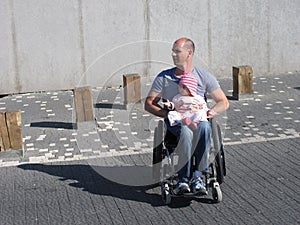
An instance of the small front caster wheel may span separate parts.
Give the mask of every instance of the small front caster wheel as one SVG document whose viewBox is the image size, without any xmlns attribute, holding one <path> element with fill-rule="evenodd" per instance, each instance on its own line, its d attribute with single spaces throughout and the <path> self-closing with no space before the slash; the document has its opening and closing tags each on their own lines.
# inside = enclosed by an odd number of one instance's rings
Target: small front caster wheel
<svg viewBox="0 0 300 225">
<path fill-rule="evenodd" d="M 220 186 L 218 182 L 215 182 L 213 185 L 212 192 L 212 196 L 214 201 L 218 203 L 222 201 L 222 192 Z"/>
<path fill-rule="evenodd" d="M 161 193 L 162 199 L 164 203 L 164 204 L 169 205 L 171 202 L 171 196 L 169 188 L 169 185 L 167 184 L 163 184 L 162 187 Z"/>
</svg>

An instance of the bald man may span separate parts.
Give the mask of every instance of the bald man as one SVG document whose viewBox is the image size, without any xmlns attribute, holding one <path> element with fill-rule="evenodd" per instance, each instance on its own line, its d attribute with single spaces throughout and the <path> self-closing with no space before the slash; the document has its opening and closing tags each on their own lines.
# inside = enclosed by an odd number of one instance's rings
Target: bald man
<svg viewBox="0 0 300 225">
<path fill-rule="evenodd" d="M 145 102 L 145 110 L 152 114 L 165 119 L 167 129 L 177 137 L 178 144 L 176 150 L 179 155 L 179 167 L 178 175 L 179 181 L 176 186 L 176 193 L 183 193 L 192 191 L 194 193 L 206 193 L 202 178 L 203 172 L 208 172 L 208 162 L 209 150 L 211 146 L 211 127 L 209 121 L 201 121 L 196 131 L 189 129 L 190 128 L 182 123 L 172 127 L 167 119 L 169 110 L 160 106 L 159 101 L 165 102 L 173 99 L 174 96 L 178 94 L 178 85 L 184 73 L 189 73 L 197 79 L 198 83 L 197 90 L 197 94 L 203 97 L 208 93 L 215 101 L 215 105 L 211 107 L 207 114 L 208 118 L 214 117 L 228 109 L 229 103 L 225 95 L 215 77 L 207 71 L 197 66 L 193 66 L 193 57 L 195 50 L 194 42 L 190 39 L 186 38 L 180 38 L 174 42 L 172 50 L 172 57 L 175 67 L 165 70 L 158 74 L 154 80 L 151 88 Z M 191 169 L 191 157 L 194 153 L 195 157 L 195 170 L 193 175 Z M 195 107 L 199 107 L 197 104 Z"/>
</svg>

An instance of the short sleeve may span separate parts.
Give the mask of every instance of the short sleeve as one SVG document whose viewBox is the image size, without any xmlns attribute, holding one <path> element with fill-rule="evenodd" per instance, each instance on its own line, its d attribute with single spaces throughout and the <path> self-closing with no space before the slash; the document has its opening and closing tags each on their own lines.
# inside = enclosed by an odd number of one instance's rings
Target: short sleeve
<svg viewBox="0 0 300 225">
<path fill-rule="evenodd" d="M 164 87 L 163 82 L 164 78 L 163 78 L 162 74 L 160 74 L 157 76 L 156 77 L 153 82 L 150 90 L 161 94 L 163 90 L 163 85 Z"/>
<path fill-rule="evenodd" d="M 220 88 L 219 82 L 217 81 L 216 77 L 211 74 L 212 73 L 206 72 L 208 73 L 207 76 L 208 76 L 207 83 L 207 92 L 210 93 L 214 91 L 219 88 Z"/>
<path fill-rule="evenodd" d="M 150 91 L 152 91 L 158 93 L 163 99 L 164 100 L 171 100 L 177 93 L 178 95 L 178 86 L 179 80 L 174 74 L 174 72 L 175 68 L 170 68 L 172 69 L 165 70 L 158 74 L 155 78 L 152 84 Z"/>
<path fill-rule="evenodd" d="M 212 92 L 219 88 L 220 88 L 220 86 L 216 78 L 208 71 L 204 69 L 197 67 L 195 67 L 195 71 L 193 74 L 196 78 L 198 81 L 197 93 L 202 96 L 203 96 L 207 93 L 211 93 Z"/>
</svg>

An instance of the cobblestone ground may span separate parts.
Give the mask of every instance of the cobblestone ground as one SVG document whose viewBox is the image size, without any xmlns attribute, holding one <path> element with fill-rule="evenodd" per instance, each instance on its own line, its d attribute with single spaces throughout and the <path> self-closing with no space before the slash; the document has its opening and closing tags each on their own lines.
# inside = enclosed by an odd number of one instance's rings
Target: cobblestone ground
<svg viewBox="0 0 300 225">
<path fill-rule="evenodd" d="M 144 111 L 140 105 L 136 105 L 126 110 L 123 105 L 122 89 L 93 89 L 96 121 L 81 125 L 76 130 L 72 91 L 22 94 L 0 98 L 0 110 L 22 110 L 24 156 L 0 153 L 0 189 L 0 224 L 300 224 L 300 219 L 298 211 L 300 205 L 299 190 L 299 162 L 298 151 L 300 142 L 299 133 L 299 108 L 300 76 L 291 74 L 274 77 L 258 77 L 254 79 L 254 88 L 255 92 L 250 100 L 230 100 L 231 108 L 217 119 L 223 131 L 223 138 L 226 154 L 227 177 L 222 185 L 223 199 L 222 203 L 214 204 L 209 196 L 197 199 L 175 198 L 170 206 L 164 206 L 161 201 L 160 187 L 152 185 L 151 170 L 153 132 L 158 120 Z M 224 79 L 219 82 L 230 99 L 232 86 L 230 79 Z"/>
</svg>

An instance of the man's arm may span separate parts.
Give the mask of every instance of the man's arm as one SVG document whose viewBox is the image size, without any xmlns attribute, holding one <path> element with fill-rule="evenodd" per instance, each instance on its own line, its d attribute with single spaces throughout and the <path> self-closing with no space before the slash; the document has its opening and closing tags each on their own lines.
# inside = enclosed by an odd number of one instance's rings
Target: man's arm
<svg viewBox="0 0 300 225">
<path fill-rule="evenodd" d="M 158 103 L 160 101 L 160 97 L 159 93 L 152 91 L 150 91 L 147 98 L 146 99 L 144 107 L 145 110 L 154 115 L 159 117 L 166 118 L 167 118 L 168 111 L 163 109 Z"/>
<path fill-rule="evenodd" d="M 208 112 L 208 117 L 213 117 L 220 114 L 221 113 L 229 108 L 229 104 L 228 100 L 226 96 L 222 90 L 223 89 L 219 88 L 210 93 L 210 95 L 214 100 L 216 103 Z"/>
</svg>

